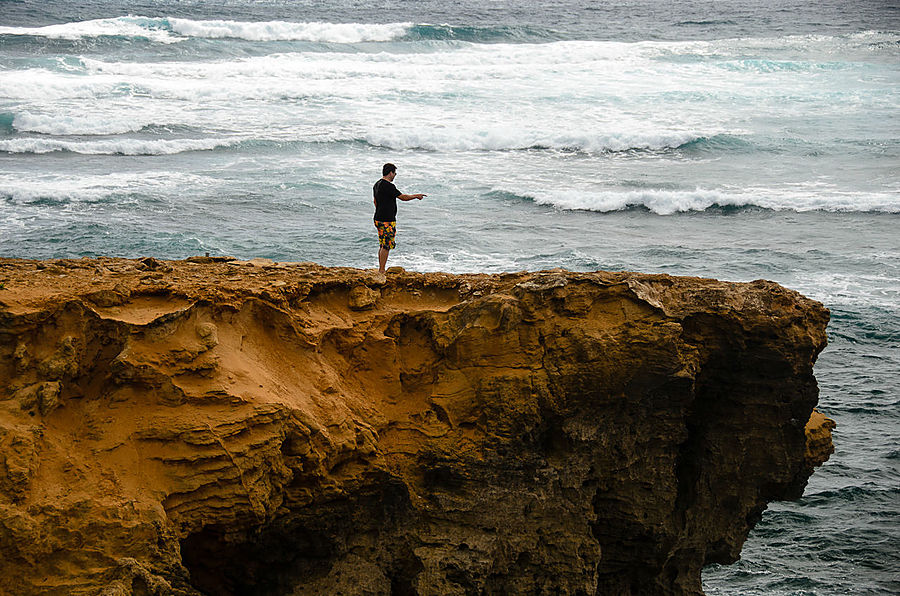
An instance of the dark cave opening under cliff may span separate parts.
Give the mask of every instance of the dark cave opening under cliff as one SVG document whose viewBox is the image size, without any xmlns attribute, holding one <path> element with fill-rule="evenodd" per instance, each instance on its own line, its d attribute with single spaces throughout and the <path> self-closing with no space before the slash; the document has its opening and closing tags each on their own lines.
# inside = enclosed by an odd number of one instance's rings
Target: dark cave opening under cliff
<svg viewBox="0 0 900 596">
<path fill-rule="evenodd" d="M 189 571 L 191 587 L 210 596 L 279 596 L 293 593 L 296 588 L 313 584 L 329 575 L 336 563 L 353 551 L 377 567 L 392 593 L 400 596 L 414 594 L 413 579 L 421 569 L 421 565 L 409 549 L 395 544 L 383 545 L 384 531 L 397 526 L 398 517 L 408 510 L 409 498 L 405 486 L 389 483 L 354 497 L 335 500 L 312 507 L 305 507 L 264 524 L 239 530 L 229 526 L 207 526 L 181 540 L 182 565 Z"/>
<path fill-rule="evenodd" d="M 292 584 L 327 572 L 335 545 L 326 536 L 299 528 L 290 528 L 291 524 L 278 524 L 278 528 L 269 528 L 235 537 L 218 528 L 206 528 L 185 538 L 181 544 L 183 565 L 188 569 L 192 586 L 210 596 L 269 595 L 287 593 Z"/>
</svg>

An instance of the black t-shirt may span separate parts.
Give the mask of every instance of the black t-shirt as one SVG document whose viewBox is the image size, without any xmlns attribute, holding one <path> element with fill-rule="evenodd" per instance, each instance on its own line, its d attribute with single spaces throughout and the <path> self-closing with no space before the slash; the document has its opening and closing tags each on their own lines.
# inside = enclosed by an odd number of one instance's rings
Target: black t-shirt
<svg viewBox="0 0 900 596">
<path fill-rule="evenodd" d="M 401 193 L 392 183 L 382 178 L 377 181 L 374 185 L 373 190 L 376 206 L 374 221 L 391 222 L 396 220 L 397 206 L 396 199 Z"/>
</svg>

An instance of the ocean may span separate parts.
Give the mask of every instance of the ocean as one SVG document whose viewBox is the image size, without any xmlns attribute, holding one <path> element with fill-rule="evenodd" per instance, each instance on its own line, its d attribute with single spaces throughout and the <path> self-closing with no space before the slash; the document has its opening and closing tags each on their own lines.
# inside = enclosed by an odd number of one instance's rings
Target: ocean
<svg viewBox="0 0 900 596">
<path fill-rule="evenodd" d="M 399 205 L 397 246 L 387 264 L 417 271 L 494 272 L 564 268 L 572 270 L 632 270 L 745 281 L 768 278 L 818 300 L 831 309 L 830 344 L 816 364 L 821 410 L 837 422 L 834 456 L 814 475 L 800 501 L 771 504 L 734 565 L 705 568 L 702 582 L 708 595 L 807 595 L 900 593 L 900 78 L 900 3 L 896 0 L 626 0 L 614 3 L 494 0 L 362 2 L 357 0 L 166 0 L 0 1 L 0 256 L 35 258 L 95 256 L 182 258 L 205 253 L 367 268 L 378 266 L 371 188 L 386 161 L 398 165 L 397 188 L 428 197 Z"/>
</svg>

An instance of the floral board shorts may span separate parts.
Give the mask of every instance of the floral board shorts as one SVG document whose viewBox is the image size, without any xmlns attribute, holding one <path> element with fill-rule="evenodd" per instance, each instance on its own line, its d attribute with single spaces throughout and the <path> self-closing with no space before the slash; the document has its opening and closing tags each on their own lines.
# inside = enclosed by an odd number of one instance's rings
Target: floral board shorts
<svg viewBox="0 0 900 596">
<path fill-rule="evenodd" d="M 396 222 L 389 222 L 373 221 L 378 231 L 379 243 L 380 248 L 387 249 L 394 249 L 396 245 L 395 239 L 396 233 Z"/>
</svg>

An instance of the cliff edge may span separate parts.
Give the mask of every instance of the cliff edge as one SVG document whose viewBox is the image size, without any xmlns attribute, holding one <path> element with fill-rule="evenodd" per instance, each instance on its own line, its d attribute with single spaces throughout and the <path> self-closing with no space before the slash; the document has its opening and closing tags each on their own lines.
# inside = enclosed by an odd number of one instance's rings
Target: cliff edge
<svg viewBox="0 0 900 596">
<path fill-rule="evenodd" d="M 199 257 L 183 261 L 96 259 L 37 261 L 0 259 L 0 594 L 212 594 L 701 594 L 701 566 L 736 561 L 747 534 L 771 500 L 796 498 L 831 450 L 831 421 L 813 411 L 818 393 L 812 365 L 825 344 L 826 308 L 772 282 L 728 283 L 705 279 L 622 273 L 553 271 L 497 275 L 413 274 L 395 268 L 380 280 L 371 271 Z"/>
</svg>

